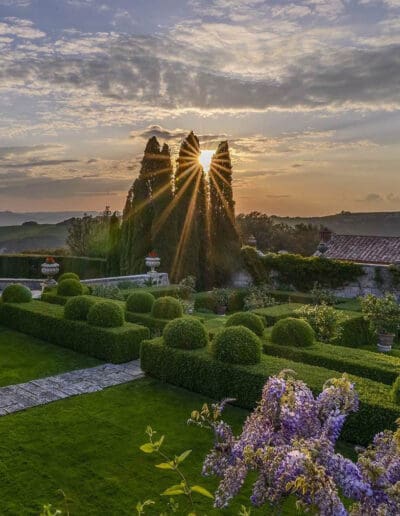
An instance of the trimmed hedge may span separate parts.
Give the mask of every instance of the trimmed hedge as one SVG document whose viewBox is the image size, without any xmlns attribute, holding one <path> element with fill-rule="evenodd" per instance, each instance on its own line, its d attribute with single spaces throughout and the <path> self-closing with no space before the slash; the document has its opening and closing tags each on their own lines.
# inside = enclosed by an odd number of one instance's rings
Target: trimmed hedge
<svg viewBox="0 0 400 516">
<path fill-rule="evenodd" d="M 130 294 L 138 292 L 147 292 L 151 294 L 156 298 L 168 296 L 185 299 L 188 297 L 188 293 L 178 285 L 163 285 L 159 286 L 148 287 L 126 288 L 121 288 L 121 292 L 126 300 Z"/>
<path fill-rule="evenodd" d="M 71 272 L 67 272 L 62 274 L 57 278 L 57 282 L 60 283 L 65 280 L 68 279 L 73 279 L 79 281 L 81 281 L 80 280 L 79 276 L 75 273 Z"/>
<path fill-rule="evenodd" d="M 44 291 L 41 296 L 41 300 L 48 303 L 53 304 L 60 305 L 62 306 L 66 304 L 69 299 L 71 299 L 71 297 L 60 295 L 57 292 L 57 288 L 51 288 L 51 289 Z M 82 285 L 83 289 L 82 295 L 88 295 L 90 291 L 89 287 L 85 286 L 87 285 Z"/>
<path fill-rule="evenodd" d="M 97 301 L 95 297 L 89 296 L 76 296 L 68 299 L 68 300 L 64 307 L 64 318 L 71 320 L 77 320 L 86 321 L 90 309 Z"/>
<path fill-rule="evenodd" d="M 287 318 L 288 317 L 296 317 L 295 311 L 304 305 L 297 303 L 286 303 L 282 304 L 264 308 L 259 308 L 252 311 L 254 313 L 258 315 L 263 318 L 267 326 L 273 326 L 278 320 Z"/>
<path fill-rule="evenodd" d="M 163 333 L 164 341 L 166 345 L 174 348 L 187 349 L 195 349 L 207 346 L 208 342 L 208 335 L 205 326 L 200 321 L 200 320 L 194 317 L 180 317 L 182 318 L 175 319 L 169 322 L 165 327 Z"/>
<path fill-rule="evenodd" d="M 57 294 L 61 296 L 75 296 L 83 294 L 83 286 L 78 280 L 74 279 L 65 279 L 58 284 L 57 289 Z"/>
<path fill-rule="evenodd" d="M 254 332 L 244 326 L 232 326 L 223 329 L 214 336 L 212 343 L 212 354 L 216 360 L 232 364 L 255 364 L 261 361 L 261 341 Z"/>
<path fill-rule="evenodd" d="M 271 339 L 274 344 L 286 346 L 305 347 L 311 346 L 315 340 L 315 333 L 309 323 L 303 320 L 291 317 L 279 320 L 272 328 Z"/>
<path fill-rule="evenodd" d="M 46 255 L 3 255 L 0 255 L 0 277 L 11 278 L 42 278 L 41 265 L 47 257 Z M 54 256 L 56 262 L 60 264 L 60 271 L 74 272 L 82 279 L 107 277 L 107 262 L 105 259 L 84 257 L 66 256 Z"/>
<path fill-rule="evenodd" d="M 114 328 L 123 326 L 124 322 L 124 314 L 123 310 L 119 305 L 112 301 L 105 300 L 96 302 L 89 310 L 87 317 L 87 322 L 91 325 L 104 328 Z"/>
<path fill-rule="evenodd" d="M 340 372 L 271 356 L 263 356 L 260 364 L 248 366 L 227 364 L 213 359 L 209 352 L 205 349 L 189 351 L 175 349 L 165 346 L 161 338 L 142 341 L 140 356 L 142 369 L 148 374 L 160 380 L 218 400 L 228 397 L 236 399 L 235 404 L 246 409 L 253 409 L 261 396 L 262 389 L 268 377 L 277 374 L 284 369 L 295 370 L 298 378 L 306 382 L 315 394 L 319 393 L 327 379 L 341 376 Z M 391 401 L 390 386 L 355 376 L 349 375 L 355 386 L 360 398 L 360 407 L 358 412 L 348 417 L 341 435 L 344 440 L 363 445 L 369 444 L 375 434 L 387 428 L 395 430 L 395 421 L 400 415 L 400 408 Z"/>
<path fill-rule="evenodd" d="M 167 319 L 169 320 L 177 318 L 182 317 L 183 313 L 182 306 L 178 299 L 170 296 L 164 296 L 157 299 L 153 304 L 151 313 L 153 317 L 160 319 Z"/>
<path fill-rule="evenodd" d="M 9 284 L 4 290 L 1 296 L 2 302 L 19 303 L 26 303 L 32 301 L 32 294 L 30 289 L 21 284 Z"/>
<path fill-rule="evenodd" d="M 194 308 L 196 311 L 199 310 L 206 310 L 211 312 L 215 312 L 216 310 L 216 301 L 214 295 L 210 292 L 199 292 L 201 293 L 196 293 L 194 297 Z"/>
<path fill-rule="evenodd" d="M 145 326 L 151 330 L 154 330 L 162 332 L 163 330 L 170 320 L 166 319 L 161 319 L 153 317 L 151 314 L 137 313 L 126 311 L 125 316 L 126 321 L 133 323 L 140 324 Z"/>
<path fill-rule="evenodd" d="M 136 292 L 134 292 L 129 295 L 126 301 L 126 307 L 127 311 L 138 313 L 150 313 L 152 309 L 155 299 L 154 295 L 149 292 L 139 290 Z"/>
<path fill-rule="evenodd" d="M 303 348 L 299 348 L 292 346 L 283 346 L 269 342 L 264 342 L 263 345 L 264 352 L 270 355 L 286 358 L 298 362 L 334 369 L 337 371 L 346 372 L 383 383 L 391 385 L 400 373 L 400 358 L 371 351 L 341 347 L 325 343 L 315 343 L 311 347 Z"/>
<path fill-rule="evenodd" d="M 259 316 L 254 313 L 248 312 L 237 312 L 229 317 L 226 323 L 226 327 L 235 326 L 244 326 L 252 331 L 257 335 L 261 337 L 264 331 L 264 326 L 263 319 Z"/>
<path fill-rule="evenodd" d="M 103 328 L 92 326 L 85 322 L 68 320 L 63 317 L 63 307 L 49 304 L 34 300 L 30 303 L 24 304 L 16 304 L 0 303 L 0 323 L 5 326 L 63 347 L 107 361 L 115 363 L 123 363 L 138 358 L 141 341 L 149 338 L 149 330 L 142 326 L 127 323 L 117 328 Z"/>
<path fill-rule="evenodd" d="M 352 347 L 352 348 L 357 347 L 376 344 L 377 338 L 371 330 L 369 323 L 364 318 L 362 314 L 355 312 L 340 310 L 340 313 L 345 315 L 346 319 L 340 323 L 342 330 L 340 336 L 336 339 L 334 343 L 341 346 Z"/>
</svg>

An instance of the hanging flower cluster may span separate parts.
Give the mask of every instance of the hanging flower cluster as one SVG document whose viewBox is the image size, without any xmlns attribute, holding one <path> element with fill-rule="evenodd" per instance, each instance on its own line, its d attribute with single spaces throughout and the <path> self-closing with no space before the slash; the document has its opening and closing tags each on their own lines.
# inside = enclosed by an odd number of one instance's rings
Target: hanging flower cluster
<svg viewBox="0 0 400 516">
<path fill-rule="evenodd" d="M 283 371 L 280 375 L 270 378 L 264 387 L 260 403 L 247 419 L 239 436 L 235 437 L 230 426 L 219 417 L 227 400 L 209 409 L 206 404 L 200 412 L 193 412 L 188 422 L 213 429 L 215 436 L 214 446 L 203 463 L 203 475 L 216 475 L 222 478 L 215 495 L 215 507 L 220 508 L 226 507 L 234 496 L 238 493 L 250 471 L 255 471 L 258 475 L 252 489 L 251 502 L 258 507 L 266 504 L 279 505 L 290 495 L 295 495 L 299 509 L 312 509 L 325 516 L 368 515 L 394 516 L 400 514 L 400 430 L 394 433 L 387 431 L 376 435 L 371 446 L 361 451 L 356 464 L 335 451 L 335 445 L 347 415 L 358 410 L 358 398 L 353 385 L 345 375 L 328 381 L 319 396 L 315 397 L 303 381 L 295 380 L 291 371 Z M 350 509 L 345 508 L 339 493 L 354 502 Z"/>
</svg>

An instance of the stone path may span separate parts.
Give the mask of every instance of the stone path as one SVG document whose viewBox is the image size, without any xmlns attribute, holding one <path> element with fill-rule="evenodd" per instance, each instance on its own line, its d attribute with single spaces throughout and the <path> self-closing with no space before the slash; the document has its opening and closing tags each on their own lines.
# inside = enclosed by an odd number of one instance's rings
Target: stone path
<svg viewBox="0 0 400 516">
<path fill-rule="evenodd" d="M 125 383 L 145 376 L 140 368 L 139 359 L 123 364 L 106 364 L 90 368 L 68 372 L 58 375 L 0 388 L 0 416 L 23 410 L 32 407 L 49 403 L 53 401 L 64 399 L 72 396 L 100 391 L 105 388 Z"/>
</svg>

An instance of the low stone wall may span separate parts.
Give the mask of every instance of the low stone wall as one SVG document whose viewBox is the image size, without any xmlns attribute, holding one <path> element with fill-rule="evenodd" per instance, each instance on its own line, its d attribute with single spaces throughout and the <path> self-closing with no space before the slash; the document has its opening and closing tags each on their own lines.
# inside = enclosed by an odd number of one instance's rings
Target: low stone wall
<svg viewBox="0 0 400 516">
<path fill-rule="evenodd" d="M 333 293 L 339 297 L 352 298 L 360 296 L 364 296 L 368 294 L 372 294 L 376 296 L 381 296 L 388 292 L 393 292 L 399 299 L 400 295 L 400 288 L 393 285 L 393 278 L 389 268 L 389 266 L 372 264 L 362 265 L 365 274 L 356 281 L 338 289 L 333 290 Z"/>
</svg>

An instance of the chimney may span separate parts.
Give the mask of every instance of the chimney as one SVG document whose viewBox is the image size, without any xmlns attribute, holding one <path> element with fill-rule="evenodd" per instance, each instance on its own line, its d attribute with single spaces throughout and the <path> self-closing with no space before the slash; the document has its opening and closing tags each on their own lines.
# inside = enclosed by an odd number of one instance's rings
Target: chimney
<svg viewBox="0 0 400 516">
<path fill-rule="evenodd" d="M 332 237 L 333 233 L 329 228 L 325 227 L 320 232 L 320 238 L 321 242 L 326 243 L 324 244 L 329 243 Z"/>
</svg>

